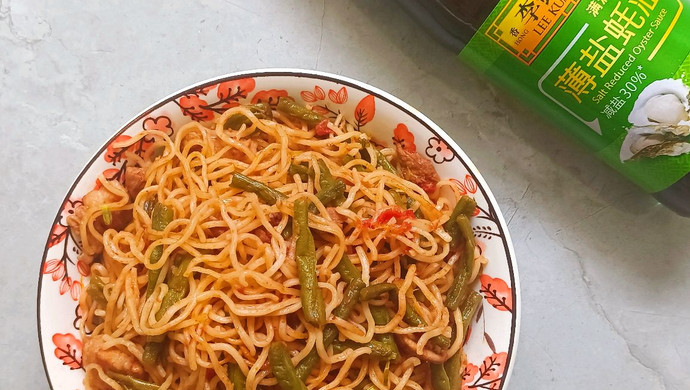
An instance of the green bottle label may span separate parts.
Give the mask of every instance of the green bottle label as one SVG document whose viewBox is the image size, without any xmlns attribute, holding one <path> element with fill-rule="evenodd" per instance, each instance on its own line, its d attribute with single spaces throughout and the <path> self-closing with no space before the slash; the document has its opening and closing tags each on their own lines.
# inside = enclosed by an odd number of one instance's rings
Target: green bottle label
<svg viewBox="0 0 690 390">
<path fill-rule="evenodd" d="M 601 158 L 649 192 L 657 192 L 666 188 L 690 172 L 690 9 L 690 0 L 502 0 L 459 56 L 465 61 L 524 100 L 535 109 L 542 112 L 597 152 Z"/>
</svg>

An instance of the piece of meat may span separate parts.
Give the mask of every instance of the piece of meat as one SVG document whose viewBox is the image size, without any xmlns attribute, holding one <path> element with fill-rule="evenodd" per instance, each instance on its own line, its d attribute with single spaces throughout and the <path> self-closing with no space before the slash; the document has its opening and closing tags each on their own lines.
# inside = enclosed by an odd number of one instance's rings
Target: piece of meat
<svg viewBox="0 0 690 390">
<path fill-rule="evenodd" d="M 82 354 L 84 366 L 95 363 L 99 364 L 107 373 L 109 371 L 132 376 L 139 379 L 144 379 L 146 375 L 144 368 L 140 362 L 131 354 L 127 351 L 116 347 L 104 348 L 105 336 L 93 336 L 84 339 Z"/>
<path fill-rule="evenodd" d="M 273 212 L 275 213 L 270 213 L 268 217 L 269 222 L 272 226 L 276 226 L 281 222 L 282 218 L 282 213 L 278 212 Z"/>
<path fill-rule="evenodd" d="M 328 125 L 329 123 L 328 119 L 324 119 L 324 120 L 320 122 L 316 125 L 314 129 L 315 131 L 315 135 L 318 137 L 326 137 L 332 133 L 334 133 L 334 131 L 330 129 Z"/>
<path fill-rule="evenodd" d="M 326 209 L 329 216 L 340 228 L 342 230 L 347 222 L 347 218 L 337 212 L 335 207 L 327 207 Z"/>
<path fill-rule="evenodd" d="M 144 187 L 146 183 L 146 169 L 139 167 L 128 166 L 125 171 L 124 178 L 124 186 L 128 193 L 131 201 L 132 203 L 136 198 L 138 194 Z"/>
<path fill-rule="evenodd" d="M 272 237 L 270 233 L 262 226 L 257 228 L 252 232 L 263 242 L 266 243 L 270 243 Z"/>
<path fill-rule="evenodd" d="M 416 152 L 410 152 L 404 149 L 398 144 L 396 144 L 397 159 L 401 168 L 401 172 L 402 177 L 416 184 L 428 193 L 433 192 L 436 188 L 437 183 L 441 180 L 431 161 Z"/>
</svg>

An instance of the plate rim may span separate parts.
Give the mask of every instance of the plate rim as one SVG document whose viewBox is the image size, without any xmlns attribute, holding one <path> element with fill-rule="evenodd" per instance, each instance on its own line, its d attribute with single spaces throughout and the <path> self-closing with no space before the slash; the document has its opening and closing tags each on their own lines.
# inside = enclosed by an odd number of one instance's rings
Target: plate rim
<svg viewBox="0 0 690 390">
<path fill-rule="evenodd" d="M 513 314 L 511 320 L 511 332 L 501 389 L 506 389 L 511 378 L 520 337 L 521 317 L 521 295 L 518 266 L 512 241 L 507 224 L 493 193 L 479 170 L 461 147 L 438 125 L 414 107 L 392 94 L 369 84 L 349 77 L 327 72 L 296 68 L 261 68 L 227 73 L 190 84 L 171 93 L 151 104 L 127 121 L 114 132 L 82 167 L 67 191 L 53 220 L 51 228 L 60 220 L 62 207 L 91 166 L 107 147 L 111 143 L 131 126 L 151 112 L 192 90 L 239 78 L 250 77 L 274 77 L 278 76 L 319 79 L 356 88 L 380 98 L 414 118 L 423 126 L 448 144 L 468 171 L 472 173 L 478 183 L 478 187 L 496 212 L 497 226 L 504 238 L 503 245 L 506 253 L 513 297 Z M 50 236 L 49 232 L 40 263 L 36 302 L 37 333 L 43 369 L 50 389 L 54 389 L 47 365 L 41 325 L 41 296 L 44 273 L 42 272 L 49 249 L 48 242 Z"/>
</svg>

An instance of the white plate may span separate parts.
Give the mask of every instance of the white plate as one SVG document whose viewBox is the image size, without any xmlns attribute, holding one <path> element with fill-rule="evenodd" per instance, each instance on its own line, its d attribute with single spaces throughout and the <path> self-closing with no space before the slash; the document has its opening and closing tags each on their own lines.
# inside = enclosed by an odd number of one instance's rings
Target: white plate
<svg viewBox="0 0 690 390">
<path fill-rule="evenodd" d="M 289 69 L 268 69 L 230 74 L 196 84 L 167 97 L 148 108 L 120 129 L 91 159 L 73 184 L 55 218 L 42 260 L 38 286 L 38 332 L 45 369 L 52 389 L 57 390 L 83 389 L 83 372 L 79 337 L 80 315 L 77 304 L 81 288 L 87 281 L 88 269 L 76 260 L 79 248 L 64 220 L 84 194 L 93 188 L 100 172 L 110 178 L 118 176 L 123 166 L 119 153 L 111 145 L 115 140 L 134 135 L 144 129 L 158 129 L 170 133 L 191 120 L 206 120 L 223 111 L 230 105 L 246 102 L 264 101 L 288 95 L 300 101 L 314 105 L 328 115 L 343 114 L 348 121 L 384 143 L 399 142 L 429 157 L 442 178 L 454 178 L 459 187 L 478 201 L 478 213 L 472 222 L 477 243 L 489 261 L 477 287 L 486 299 L 471 326 L 471 332 L 465 347 L 469 362 L 464 372 L 463 389 L 505 389 L 513 366 L 519 331 L 520 309 L 518 273 L 513 251 L 506 225 L 493 196 L 476 168 L 456 143 L 441 129 L 418 111 L 394 96 L 361 82 L 340 76 L 320 72 Z M 138 143 L 134 146 L 146 147 L 146 143 Z"/>
</svg>

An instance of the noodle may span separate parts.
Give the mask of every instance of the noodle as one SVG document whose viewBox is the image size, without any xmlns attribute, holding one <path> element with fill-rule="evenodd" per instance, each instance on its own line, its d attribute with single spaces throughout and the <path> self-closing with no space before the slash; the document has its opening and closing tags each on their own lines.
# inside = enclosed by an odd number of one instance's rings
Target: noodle
<svg viewBox="0 0 690 390">
<path fill-rule="evenodd" d="M 439 181 L 434 192 L 426 193 L 420 185 L 382 167 L 380 159 L 396 159 L 395 149 L 379 150 L 340 116 L 322 124 L 330 135 L 315 136 L 314 124 L 280 110 L 280 103 L 263 118 L 250 105 L 231 108 L 211 122 L 193 122 L 178 128 L 174 137 L 149 129 L 113 147 L 125 149 L 146 139 L 153 144 L 145 154 L 128 153 L 123 183 L 99 176 L 100 187 L 87 195 L 70 223 L 78 224 L 83 251 L 80 258 L 91 265 L 92 278 L 80 301 L 87 389 L 138 389 L 130 380 L 166 389 L 231 389 L 237 381 L 229 366 L 237 367 L 248 389 L 279 387 L 272 366 L 270 347 L 278 342 L 287 345 L 293 366 L 298 366 L 315 353 L 318 358 L 305 380 L 306 389 L 370 388 L 389 389 L 431 389 L 428 364 L 442 362 L 463 350 L 463 309 L 450 307 L 448 295 L 460 273 L 467 272 L 466 286 L 476 279 L 486 261 L 469 237 L 461 237 L 448 230 L 454 208 L 462 196 L 450 180 Z M 312 323 L 307 315 L 304 259 L 303 228 L 299 225 L 296 203 L 305 201 L 310 205 L 307 218 L 316 262 L 316 289 L 322 302 L 325 323 Z M 344 258 L 351 262 L 363 287 L 392 282 L 397 289 L 366 301 L 347 303 L 355 283 L 339 269 Z M 265 191 L 242 189 L 234 182 L 243 175 Z M 394 358 L 380 357 L 376 342 L 389 346 L 394 339 Z M 373 313 L 372 307 L 383 307 L 390 316 L 383 324 Z M 227 122 L 239 118 L 244 122 L 237 128 L 227 128 Z M 336 330 L 335 340 L 326 342 L 326 333 Z M 443 347 L 437 343 L 442 337 L 450 341 Z M 338 193 L 334 183 L 344 186 Z"/>
</svg>

